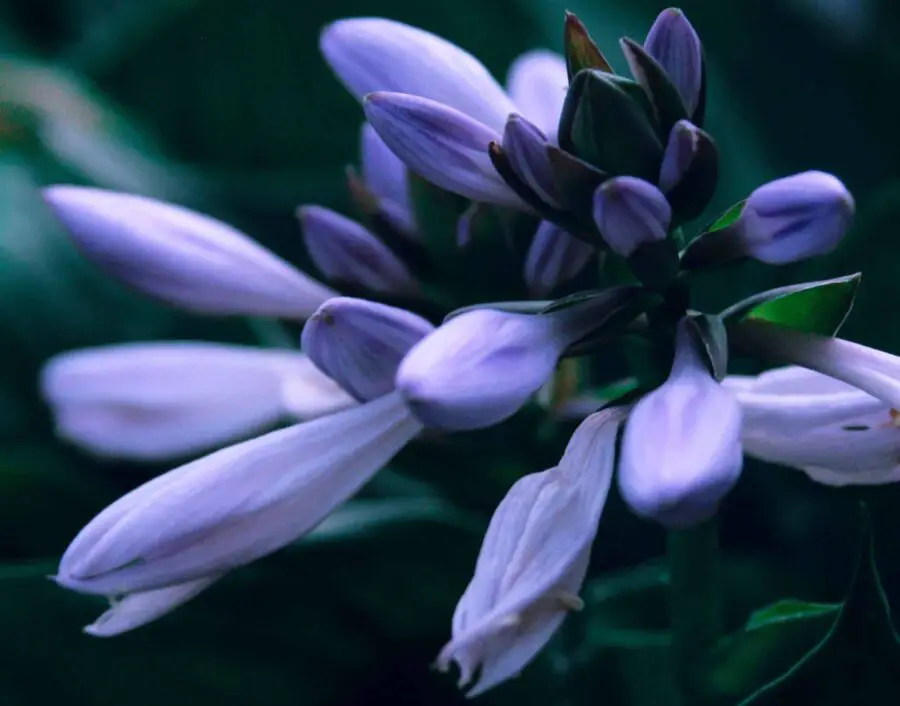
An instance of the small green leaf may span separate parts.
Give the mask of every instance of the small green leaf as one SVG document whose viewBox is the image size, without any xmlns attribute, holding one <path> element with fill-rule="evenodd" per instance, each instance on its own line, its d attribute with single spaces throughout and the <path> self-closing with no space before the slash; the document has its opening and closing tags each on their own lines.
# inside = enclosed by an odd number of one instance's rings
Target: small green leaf
<svg viewBox="0 0 900 706">
<path fill-rule="evenodd" d="M 591 37 L 583 23 L 579 20 L 575 14 L 567 11 L 565 17 L 564 42 L 564 49 L 568 74 L 570 79 L 583 69 L 596 69 L 610 73 L 615 73 Z"/>
<path fill-rule="evenodd" d="M 764 321 L 807 332 L 828 336 L 835 335 L 845 321 L 853 306 L 861 275 L 857 273 L 852 275 L 833 279 L 787 286 L 760 293 L 733 305 L 721 313 L 720 317 L 728 323 L 749 320 Z"/>
<path fill-rule="evenodd" d="M 730 226 L 737 221 L 743 212 L 746 203 L 746 199 L 733 204 L 703 229 L 703 234 L 722 230 Z"/>
<path fill-rule="evenodd" d="M 726 328 L 721 318 L 715 315 L 703 314 L 693 314 L 690 319 L 694 325 L 695 332 L 707 356 L 712 374 L 720 381 L 727 375 L 728 357 L 728 345 Z"/>
<path fill-rule="evenodd" d="M 745 627 L 747 631 L 770 627 L 776 624 L 799 620 L 815 619 L 825 615 L 833 616 L 839 610 L 840 606 L 835 604 L 821 603 L 811 603 L 794 599 L 784 599 L 771 605 L 754 612 L 749 619 Z"/>
</svg>

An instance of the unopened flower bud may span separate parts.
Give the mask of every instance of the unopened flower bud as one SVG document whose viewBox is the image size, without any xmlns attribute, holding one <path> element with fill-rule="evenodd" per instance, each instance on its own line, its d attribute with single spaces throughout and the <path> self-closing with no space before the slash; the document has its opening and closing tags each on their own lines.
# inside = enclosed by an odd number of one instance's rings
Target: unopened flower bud
<svg viewBox="0 0 900 706">
<path fill-rule="evenodd" d="M 361 132 L 361 152 L 362 174 L 366 187 L 380 199 L 379 208 L 385 215 L 398 223 L 404 233 L 411 233 L 414 228 L 410 199 L 407 169 L 401 160 L 393 154 L 370 124 L 364 123 Z"/>
<path fill-rule="evenodd" d="M 671 528 L 683 528 L 705 520 L 714 514 L 721 499 L 736 483 L 742 467 L 741 431 L 742 413 L 738 401 L 713 378 L 687 320 L 682 320 L 677 330 L 675 359 L 668 380 L 639 401 L 629 416 L 623 437 L 618 475 L 620 490 L 625 500 L 638 516 L 658 521 Z"/>
<path fill-rule="evenodd" d="M 372 233 L 357 223 L 328 209 L 316 206 L 304 206 L 297 210 L 308 252 L 316 266 L 330 279 L 356 285 L 373 292 L 415 296 L 419 291 L 419 285 L 403 261 Z"/>
<path fill-rule="evenodd" d="M 695 30 L 682 11 L 675 8 L 669 8 L 660 13 L 649 31 L 644 43 L 644 48 L 662 67 L 678 90 L 684 102 L 688 116 L 693 116 L 700 105 L 703 82 L 703 56 L 701 42 Z"/>
<path fill-rule="evenodd" d="M 387 394 L 394 389 L 396 372 L 403 358 L 415 344 L 435 328 L 428 321 L 410 312 L 387 305 L 356 298 L 338 297 L 324 303 L 304 326 L 301 343 L 303 349 L 318 368 L 328 375 L 359 401 L 368 401 Z"/>
<path fill-rule="evenodd" d="M 593 214 L 595 222 L 605 242 L 617 253 L 628 259 L 641 245 L 665 240 L 671 220 L 671 209 L 664 195 L 653 184 L 634 177 L 623 176 L 607 180 L 596 189 L 594 196 Z"/>
<path fill-rule="evenodd" d="M 839 244 L 849 227 L 855 210 L 854 200 L 844 185 L 833 175 L 817 171 L 809 171 L 770 182 L 756 189 L 749 198 L 735 229 L 742 248 L 748 255 L 768 264 L 784 264 L 831 252 Z"/>
<path fill-rule="evenodd" d="M 555 208 L 561 208 L 553 173 L 547 152 L 548 140 L 538 127 L 521 116 L 514 113 L 507 122 L 503 137 L 502 147 L 515 174 L 540 197 L 542 201 Z"/>
<path fill-rule="evenodd" d="M 662 192 L 667 193 L 677 185 L 688 170 L 697 154 L 699 148 L 700 130 L 687 120 L 679 120 L 673 128 L 670 134 L 664 155 L 659 178 L 659 187 Z"/>
<path fill-rule="evenodd" d="M 596 247 L 577 238 L 550 222 L 542 221 L 529 248 L 524 269 L 524 278 L 533 297 L 538 298 L 546 296 L 558 286 L 569 281 L 581 273 L 596 253 Z"/>
</svg>

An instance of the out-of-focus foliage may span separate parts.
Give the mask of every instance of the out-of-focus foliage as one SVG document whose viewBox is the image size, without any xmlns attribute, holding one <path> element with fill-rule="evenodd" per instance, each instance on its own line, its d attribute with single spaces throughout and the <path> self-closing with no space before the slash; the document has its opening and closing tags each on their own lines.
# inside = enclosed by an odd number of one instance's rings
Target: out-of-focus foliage
<svg viewBox="0 0 900 706">
<path fill-rule="evenodd" d="M 414 447 L 365 492 L 365 505 L 351 505 L 306 542 L 242 571 L 157 624 L 111 641 L 89 638 L 78 631 L 98 613 L 97 601 L 67 594 L 43 578 L 79 527 L 104 505 L 162 468 L 98 461 L 57 442 L 35 389 L 39 366 L 54 353 L 85 345 L 149 339 L 258 340 L 260 332 L 241 321 L 192 318 L 143 299 L 101 276 L 77 254 L 43 209 L 35 187 L 60 182 L 92 184 L 170 199 L 226 219 L 293 262 L 306 262 L 293 212 L 299 202 L 349 209 L 343 167 L 355 161 L 361 110 L 330 74 L 316 48 L 320 26 L 339 17 L 376 14 L 423 26 L 474 52 L 501 78 L 514 55 L 538 45 L 560 50 L 563 9 L 575 10 L 618 69 L 625 67 L 614 46 L 621 33 L 641 38 L 661 5 L 649 0 L 433 0 L 297 2 L 286 0 L 3 0 L 0 4 L 0 586 L 0 699 L 5 706 L 58 702 L 72 704 L 355 704 L 461 702 L 451 680 L 428 669 L 448 633 L 453 607 L 471 572 L 481 534 L 496 502 L 519 475 L 552 465 L 556 456 L 517 436 L 515 424 L 440 452 Z M 834 171 L 852 188 L 860 208 L 857 226 L 837 254 L 808 264 L 746 270 L 704 283 L 709 308 L 797 279 L 826 279 L 864 270 L 855 311 L 843 335 L 900 354 L 900 329 L 892 313 L 900 295 L 898 221 L 900 214 L 900 111 L 890 88 L 900 84 L 900 53 L 894 40 L 900 9 L 891 0 L 687 0 L 681 4 L 704 39 L 711 76 L 708 124 L 722 151 L 723 186 L 709 211 L 714 214 L 768 178 L 812 168 Z M 838 491 L 815 486 L 797 472 L 752 463 L 722 511 L 731 629 L 745 625 L 751 613 L 788 594 L 798 601 L 778 609 L 841 601 L 850 582 L 857 543 L 857 501 L 863 496 L 871 506 L 883 589 L 900 606 L 899 490 Z M 665 575 L 653 562 L 664 548 L 661 530 L 633 518 L 614 497 L 601 523 L 587 605 L 525 676 L 483 697 L 490 704 L 667 703 Z M 868 634 L 823 610 L 805 618 L 833 630 L 809 660 L 832 678 L 828 693 L 839 703 L 857 703 L 854 688 L 871 664 L 841 675 L 840 650 L 856 651 Z M 722 657 L 743 659 L 742 673 L 721 671 L 723 705 L 748 696 L 747 673 L 774 680 L 779 668 L 760 664 L 766 636 L 757 625 L 756 642 Z M 799 682 L 779 700 L 779 686 L 758 693 L 748 704 L 800 703 L 817 693 Z M 893 637 L 882 606 L 868 616 L 886 645 Z M 823 638 L 800 636 L 791 643 L 797 660 Z M 891 660 L 895 642 L 872 659 Z"/>
</svg>

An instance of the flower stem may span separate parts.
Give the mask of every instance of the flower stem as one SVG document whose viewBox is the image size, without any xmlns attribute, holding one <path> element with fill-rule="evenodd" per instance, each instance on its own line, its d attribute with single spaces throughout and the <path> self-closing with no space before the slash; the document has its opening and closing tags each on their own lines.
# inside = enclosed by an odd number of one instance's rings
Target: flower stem
<svg viewBox="0 0 900 706">
<path fill-rule="evenodd" d="M 701 524 L 685 530 L 671 530 L 668 535 L 667 555 L 671 581 L 670 601 L 673 659 L 677 683 L 681 691 L 683 706 L 700 706 L 707 701 L 708 693 L 705 683 L 706 671 L 710 654 L 723 634 L 717 523 L 714 517 Z"/>
</svg>

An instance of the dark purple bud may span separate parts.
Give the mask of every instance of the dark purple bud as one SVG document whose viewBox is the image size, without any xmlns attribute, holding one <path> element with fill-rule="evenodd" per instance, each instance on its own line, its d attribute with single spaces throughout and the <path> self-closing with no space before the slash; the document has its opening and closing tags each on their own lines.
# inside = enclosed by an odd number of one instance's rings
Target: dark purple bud
<svg viewBox="0 0 900 706">
<path fill-rule="evenodd" d="M 301 340 L 302 349 L 319 369 L 324 372 L 356 399 L 363 402 L 375 399 L 391 392 L 394 388 L 397 369 L 408 351 L 435 328 L 426 320 L 405 310 L 361 299 L 338 297 L 326 301 L 309 320 L 303 330 Z"/>
<path fill-rule="evenodd" d="M 675 125 L 670 133 L 660 170 L 659 187 L 663 193 L 668 193 L 677 185 L 690 167 L 699 150 L 699 142 L 701 138 L 701 130 L 686 120 L 680 120 Z"/>
<path fill-rule="evenodd" d="M 703 82 L 703 58 L 701 42 L 695 30 L 682 11 L 675 8 L 669 8 L 661 12 L 649 31 L 644 43 L 644 48 L 662 67 L 678 90 L 684 102 L 688 115 L 692 117 L 700 104 Z"/>
<path fill-rule="evenodd" d="M 542 131 L 522 116 L 514 114 L 509 117 L 503 136 L 502 147 L 515 174 L 539 196 L 542 201 L 555 208 L 561 208 L 547 150 L 549 143 Z"/>
<path fill-rule="evenodd" d="M 831 252 L 839 243 L 849 228 L 855 209 L 853 197 L 842 183 L 832 175 L 817 171 L 809 171 L 770 182 L 756 189 L 750 196 L 735 228 L 743 249 L 750 256 L 768 264 L 784 264 Z"/>
<path fill-rule="evenodd" d="M 664 195 L 653 184 L 634 177 L 620 176 L 606 181 L 597 188 L 594 195 L 593 217 L 604 240 L 614 252 L 628 258 L 642 245 L 665 240 L 671 220 L 671 209 Z"/>
<path fill-rule="evenodd" d="M 316 206 L 306 206 L 298 209 L 298 217 L 301 223 L 305 244 L 314 263 L 328 278 L 360 286 L 374 292 L 404 295 L 414 295 L 419 293 L 419 285 L 402 260 L 373 234 L 361 225 L 328 209 Z"/>
</svg>

